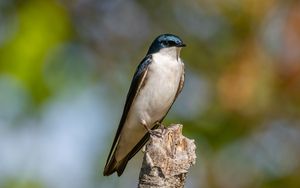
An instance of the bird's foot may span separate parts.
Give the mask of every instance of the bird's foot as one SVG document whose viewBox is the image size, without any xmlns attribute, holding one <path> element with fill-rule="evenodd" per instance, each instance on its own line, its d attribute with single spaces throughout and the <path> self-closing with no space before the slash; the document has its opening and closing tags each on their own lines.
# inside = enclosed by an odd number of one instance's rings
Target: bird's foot
<svg viewBox="0 0 300 188">
<path fill-rule="evenodd" d="M 155 123 L 160 126 L 158 128 L 162 130 L 166 129 L 165 128 L 165 126 L 160 122 Z"/>
<path fill-rule="evenodd" d="M 152 130 L 148 131 L 151 137 L 152 136 L 153 136 L 161 138 L 163 134 L 162 133 L 164 132 L 157 130 Z"/>
<path fill-rule="evenodd" d="M 147 131 L 151 136 L 161 137 L 162 136 L 162 132 L 156 130 L 152 130 L 147 127 L 149 126 L 147 126 L 145 121 L 142 121 L 142 124 Z"/>
<path fill-rule="evenodd" d="M 161 130 L 161 133 L 159 134 L 163 135 L 165 131 L 166 127 L 161 123 L 159 122 L 155 123 L 160 126 L 157 128 Z"/>
</svg>

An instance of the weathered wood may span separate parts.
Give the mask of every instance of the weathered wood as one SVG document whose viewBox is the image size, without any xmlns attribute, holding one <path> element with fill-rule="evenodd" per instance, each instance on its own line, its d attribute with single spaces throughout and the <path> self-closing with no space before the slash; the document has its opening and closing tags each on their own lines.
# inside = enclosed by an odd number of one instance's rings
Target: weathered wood
<svg viewBox="0 0 300 188">
<path fill-rule="evenodd" d="M 187 175 L 188 170 L 191 166 L 195 164 L 196 156 L 195 151 L 196 147 L 194 141 L 182 136 L 182 125 L 176 124 L 177 125 L 172 125 L 166 128 L 158 129 L 154 130 L 150 137 L 149 143 L 146 145 L 146 149 L 144 155 L 142 166 L 139 177 L 139 181 L 138 188 L 168 188 L 175 187 L 177 188 L 184 187 L 184 183 Z"/>
</svg>

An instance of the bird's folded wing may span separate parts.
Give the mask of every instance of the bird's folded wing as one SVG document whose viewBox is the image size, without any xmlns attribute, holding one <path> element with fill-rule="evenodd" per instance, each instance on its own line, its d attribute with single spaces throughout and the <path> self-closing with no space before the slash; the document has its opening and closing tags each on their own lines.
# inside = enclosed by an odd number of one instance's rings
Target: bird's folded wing
<svg viewBox="0 0 300 188">
<path fill-rule="evenodd" d="M 126 102 L 124 107 L 122 116 L 113 142 L 111 150 L 110 150 L 108 158 L 105 167 L 104 171 L 104 175 L 108 175 L 114 172 L 115 170 L 116 169 L 111 169 L 109 165 L 117 145 L 120 135 L 121 132 L 127 117 L 128 113 L 133 102 L 139 91 L 144 84 L 145 79 L 147 74 L 149 63 L 150 65 L 152 61 L 152 57 L 151 55 L 147 55 L 141 62 L 137 68 L 137 69 L 133 77 L 130 88 L 127 95 Z"/>
</svg>

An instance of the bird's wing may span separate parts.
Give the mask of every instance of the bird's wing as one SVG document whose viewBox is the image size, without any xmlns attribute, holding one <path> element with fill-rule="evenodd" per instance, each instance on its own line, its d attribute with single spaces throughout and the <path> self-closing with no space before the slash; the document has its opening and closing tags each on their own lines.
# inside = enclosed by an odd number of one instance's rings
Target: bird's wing
<svg viewBox="0 0 300 188">
<path fill-rule="evenodd" d="M 149 132 L 147 132 L 143 137 L 134 147 L 127 155 L 127 156 L 122 159 L 117 165 L 115 171 L 117 171 L 119 177 L 122 174 L 126 166 L 128 161 L 143 147 L 148 140 L 150 136 Z M 173 102 L 170 106 L 168 110 L 161 120 L 157 122 L 162 122 L 162 121 L 167 114 L 171 107 L 182 90 L 184 85 L 185 72 L 184 71 L 184 65 L 182 62 L 182 71 L 183 71 L 180 79 L 176 94 L 174 98 Z M 155 124 L 152 128 L 152 130 L 156 129 L 159 125 L 160 124 Z M 142 84 L 144 84 L 143 82 Z"/>
<path fill-rule="evenodd" d="M 104 171 L 104 175 L 109 175 L 118 169 L 116 169 L 116 165 L 112 158 L 114 152 L 116 148 L 122 129 L 127 117 L 128 113 L 133 102 L 139 91 L 143 85 L 147 74 L 149 64 L 151 64 L 152 60 L 152 55 L 147 55 L 141 62 L 137 68 L 137 69 L 133 77 L 130 88 L 127 95 L 126 102 L 124 107 L 122 116 L 113 142 L 111 150 L 110 150 L 108 158 L 105 167 Z"/>
</svg>

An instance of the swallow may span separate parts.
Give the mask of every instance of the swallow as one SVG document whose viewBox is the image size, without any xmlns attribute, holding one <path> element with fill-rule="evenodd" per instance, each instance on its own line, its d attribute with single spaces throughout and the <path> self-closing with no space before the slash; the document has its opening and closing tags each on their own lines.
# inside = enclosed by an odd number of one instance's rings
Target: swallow
<svg viewBox="0 0 300 188">
<path fill-rule="evenodd" d="M 178 36 L 171 34 L 162 34 L 155 39 L 150 46 L 146 55 L 137 68 L 132 80 L 127 96 L 120 122 L 104 169 L 103 175 L 108 176 L 117 171 L 118 176 L 121 176 L 128 162 L 145 144 L 148 140 L 152 130 L 156 129 L 164 119 L 183 87 L 184 83 L 184 64 L 180 57 L 181 48 L 186 46 Z"/>
</svg>

